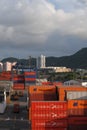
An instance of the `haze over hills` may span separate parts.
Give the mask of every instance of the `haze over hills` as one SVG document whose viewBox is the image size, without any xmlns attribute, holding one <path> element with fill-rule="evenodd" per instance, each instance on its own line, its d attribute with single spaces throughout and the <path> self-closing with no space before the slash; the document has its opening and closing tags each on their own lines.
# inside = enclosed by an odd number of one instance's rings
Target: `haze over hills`
<svg viewBox="0 0 87 130">
<path fill-rule="evenodd" d="M 87 60 L 86 62 L 87 56 L 87 48 L 83 48 L 74 54 L 69 56 L 57 57 L 46 57 L 46 66 L 64 66 L 72 68 L 82 68 L 86 69 L 87 67 Z M 29 59 L 19 59 L 12 57 L 8 57 L 10 58 L 6 58 L 1 61 L 2 62 L 6 62 L 7 61 L 11 62 L 15 62 L 15 61 L 19 63 L 20 64 L 25 65 L 29 65 Z M 35 67 L 36 65 L 36 58 L 31 58 L 31 65 Z"/>
</svg>

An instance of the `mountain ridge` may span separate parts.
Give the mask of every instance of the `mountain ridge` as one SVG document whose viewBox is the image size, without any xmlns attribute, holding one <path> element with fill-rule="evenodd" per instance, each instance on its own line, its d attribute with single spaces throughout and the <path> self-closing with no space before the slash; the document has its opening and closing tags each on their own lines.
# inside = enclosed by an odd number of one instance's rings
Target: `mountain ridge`
<svg viewBox="0 0 87 130">
<path fill-rule="evenodd" d="M 86 70 L 87 66 L 87 60 L 86 62 L 87 56 L 87 48 L 83 48 L 81 49 L 72 55 L 68 56 L 57 57 L 53 56 L 49 57 L 46 57 L 46 66 L 64 66 L 72 68 L 85 68 Z M 3 63 L 8 61 L 9 62 L 18 62 L 20 64 L 25 65 L 29 65 L 29 59 L 20 59 L 12 57 L 7 57 L 9 58 L 6 58 L 0 61 L 2 62 L 3 62 Z M 36 58 L 31 58 L 31 65 L 35 67 L 36 65 Z"/>
</svg>

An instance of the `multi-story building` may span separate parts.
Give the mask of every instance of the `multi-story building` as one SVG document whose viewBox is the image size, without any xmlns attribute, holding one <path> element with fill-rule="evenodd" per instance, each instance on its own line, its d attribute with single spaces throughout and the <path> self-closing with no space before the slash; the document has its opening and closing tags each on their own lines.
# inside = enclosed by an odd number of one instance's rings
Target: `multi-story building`
<svg viewBox="0 0 87 130">
<path fill-rule="evenodd" d="M 5 62 L 3 65 L 3 70 L 6 71 L 11 71 L 12 65 L 10 62 Z"/>
<path fill-rule="evenodd" d="M 45 68 L 45 64 L 46 62 L 45 57 L 46 56 L 42 55 L 41 56 L 37 58 L 37 68 Z"/>
</svg>

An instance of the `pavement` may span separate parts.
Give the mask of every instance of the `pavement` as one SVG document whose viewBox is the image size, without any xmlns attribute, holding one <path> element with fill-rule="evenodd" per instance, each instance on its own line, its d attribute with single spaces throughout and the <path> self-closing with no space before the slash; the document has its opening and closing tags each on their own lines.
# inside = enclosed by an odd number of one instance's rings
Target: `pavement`
<svg viewBox="0 0 87 130">
<path fill-rule="evenodd" d="M 2 114 L 0 114 L 0 130 L 31 130 L 31 125 L 28 119 L 29 114 L 27 108 L 27 91 L 25 91 L 23 97 L 19 97 L 17 101 L 12 101 L 8 95 L 7 100 L 7 106 L 5 112 Z M 17 103 L 19 103 L 20 107 L 20 109 L 19 113 L 14 113 L 13 108 L 14 108 L 14 104 Z"/>
<path fill-rule="evenodd" d="M 0 114 L 0 130 L 31 130 L 30 125 L 31 127 L 31 125 L 28 119 L 28 114 L 29 116 L 27 109 L 25 105 L 20 105 L 20 109 L 19 113 L 14 113 L 13 110 L 13 104 L 9 104 L 8 106 L 7 104 L 7 107 L 4 113 L 2 114 Z"/>
</svg>

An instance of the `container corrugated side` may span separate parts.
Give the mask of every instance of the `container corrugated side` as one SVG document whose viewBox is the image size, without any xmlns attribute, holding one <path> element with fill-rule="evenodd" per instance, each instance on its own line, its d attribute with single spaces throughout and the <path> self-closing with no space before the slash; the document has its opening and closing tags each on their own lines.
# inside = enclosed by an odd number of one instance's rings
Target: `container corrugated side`
<svg viewBox="0 0 87 130">
<path fill-rule="evenodd" d="M 24 90 L 25 88 L 24 84 L 20 83 L 14 83 L 13 85 L 13 89 L 18 90 Z"/>
<path fill-rule="evenodd" d="M 32 107 L 32 111 L 46 111 L 44 110 L 51 111 L 55 111 L 62 110 L 60 111 L 65 110 L 67 111 L 68 105 L 66 101 L 38 101 L 34 102 L 34 100 L 31 104 L 33 105 L 31 105 Z"/>
<path fill-rule="evenodd" d="M 87 117 L 83 116 L 79 117 L 80 116 L 76 117 L 69 117 L 68 120 L 68 124 L 71 125 L 87 125 Z"/>
<path fill-rule="evenodd" d="M 57 86 L 57 91 L 59 95 L 59 100 L 61 101 L 65 100 L 65 95 L 66 97 L 65 93 L 66 95 L 66 91 L 87 91 L 87 88 L 80 86 Z"/>
<path fill-rule="evenodd" d="M 42 128 L 40 127 L 44 128 L 43 127 L 51 129 L 49 128 L 59 128 L 60 127 L 61 128 L 68 127 L 68 121 L 66 119 L 60 120 L 55 120 L 47 121 L 40 119 L 42 120 L 32 120 L 32 127 L 35 128 Z"/>
<path fill-rule="evenodd" d="M 87 100 L 68 100 L 68 116 L 87 116 Z"/>
<path fill-rule="evenodd" d="M 80 100 L 87 100 L 87 91 L 66 91 L 66 96 L 67 100 L 77 99 Z"/>
<path fill-rule="evenodd" d="M 87 116 L 87 109 L 82 108 L 84 109 L 82 109 L 79 108 L 75 109 L 68 109 L 68 116 Z"/>
<path fill-rule="evenodd" d="M 40 128 L 39 127 L 37 128 L 33 128 L 32 126 L 32 130 L 50 130 L 48 129 L 53 130 L 70 130 L 67 128 L 59 128 L 61 127 L 55 128 L 42 128 L 44 127 Z"/>
<path fill-rule="evenodd" d="M 80 125 L 69 125 L 68 130 L 87 130 L 87 125 L 82 125 L 78 124 Z"/>
<path fill-rule="evenodd" d="M 87 109 L 87 100 L 68 100 L 68 109 Z"/>
<path fill-rule="evenodd" d="M 56 93 L 56 87 L 53 85 L 47 85 L 43 86 L 45 85 L 38 86 L 34 85 L 36 86 L 31 86 L 33 85 L 29 86 L 29 93 Z"/>
<path fill-rule="evenodd" d="M 32 111 L 32 120 L 40 120 L 41 119 L 47 121 L 55 119 L 65 119 L 69 116 L 68 115 L 66 110 L 62 111 L 61 110 L 57 111 L 50 111 L 46 110 L 44 111 Z"/>
</svg>

